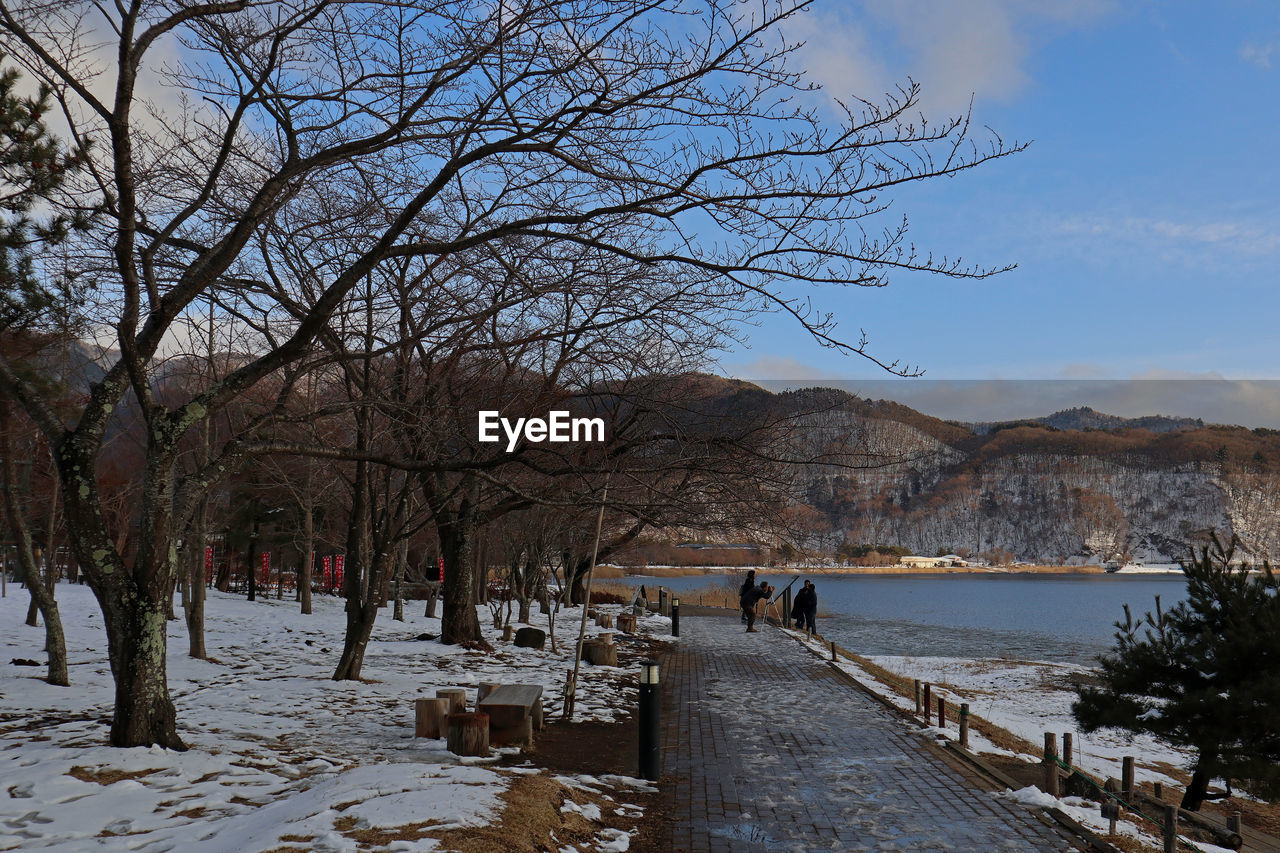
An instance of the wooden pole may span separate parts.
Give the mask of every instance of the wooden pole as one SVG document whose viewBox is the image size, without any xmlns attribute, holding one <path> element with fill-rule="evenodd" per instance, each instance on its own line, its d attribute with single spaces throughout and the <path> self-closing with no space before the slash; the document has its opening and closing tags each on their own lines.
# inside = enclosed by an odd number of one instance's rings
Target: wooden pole
<svg viewBox="0 0 1280 853">
<path fill-rule="evenodd" d="M 1121 796 L 1128 802 L 1132 802 L 1134 795 L 1134 758 L 1131 756 L 1124 756 L 1122 763 L 1122 775 Z"/>
<path fill-rule="evenodd" d="M 960 744 L 962 748 L 969 748 L 969 723 L 970 707 L 968 703 L 962 703 L 960 707 L 959 720 Z"/>
<path fill-rule="evenodd" d="M 930 725 L 932 712 L 931 707 L 931 685 L 926 681 L 923 686 L 923 697 L 924 721 L 926 725 Z"/>
<path fill-rule="evenodd" d="M 1238 834 L 1241 834 L 1241 812 L 1237 810 L 1232 813 L 1227 819 L 1227 829 L 1231 832 Z"/>
<path fill-rule="evenodd" d="M 1164 820 L 1163 849 L 1164 853 L 1177 853 L 1177 841 L 1178 837 L 1177 818 L 1177 808 L 1172 805 L 1165 805 L 1164 810 Z"/>
<path fill-rule="evenodd" d="M 837 660 L 837 648 L 834 639 L 830 644 L 831 659 L 833 662 Z"/>
<path fill-rule="evenodd" d="M 1057 798 L 1059 794 L 1057 755 L 1057 735 L 1047 731 L 1044 735 L 1044 751 L 1043 764 L 1045 793 Z"/>
<path fill-rule="evenodd" d="M 1072 765 L 1073 753 L 1073 733 L 1064 733 L 1062 736 L 1062 758 L 1064 763 L 1068 765 Z"/>
<path fill-rule="evenodd" d="M 592 556 L 587 575 L 585 592 L 586 600 L 582 605 L 582 611 L 574 665 L 565 687 L 562 719 L 572 721 L 576 696 L 576 684 L 583 652 L 587 619 L 587 613 L 590 608 L 592 583 L 598 552 L 609 481 L 609 475 L 606 475 L 597 520 Z"/>
<path fill-rule="evenodd" d="M 915 713 L 918 717 L 922 715 L 921 683 L 919 679 L 915 679 L 914 682 L 915 709 Z"/>
<path fill-rule="evenodd" d="M 1158 800 L 1163 800 L 1164 793 L 1163 790 L 1163 785 L 1160 781 L 1153 782 L 1153 796 Z"/>
<path fill-rule="evenodd" d="M 938 727 L 942 729 L 946 729 L 946 703 L 944 697 L 939 697 L 937 701 L 937 711 Z"/>
</svg>

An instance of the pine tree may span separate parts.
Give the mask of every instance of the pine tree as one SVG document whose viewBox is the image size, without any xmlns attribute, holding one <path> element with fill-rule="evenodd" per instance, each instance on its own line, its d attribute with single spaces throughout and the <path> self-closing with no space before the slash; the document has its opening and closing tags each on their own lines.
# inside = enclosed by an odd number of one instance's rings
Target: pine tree
<svg viewBox="0 0 1280 853">
<path fill-rule="evenodd" d="M 1265 562 L 1261 574 L 1251 573 L 1249 565 L 1232 563 L 1237 541 L 1224 548 L 1215 535 L 1210 543 L 1183 566 L 1189 597 L 1165 613 L 1156 598 L 1156 611 L 1135 622 L 1126 604 L 1124 622 L 1117 622 L 1116 648 L 1099 659 L 1101 686 L 1080 688 L 1072 712 L 1086 732 L 1109 727 L 1154 735 L 1170 743 L 1194 750 L 1193 777 L 1182 802 L 1183 809 L 1198 810 L 1213 779 L 1243 782 L 1256 794 L 1274 795 L 1280 788 L 1280 581 Z"/>
<path fill-rule="evenodd" d="M 35 273 L 33 260 L 39 247 L 61 243 L 70 231 L 88 228 L 94 211 L 55 203 L 53 198 L 69 176 L 86 165 L 86 149 L 64 150 L 63 144 L 49 132 L 43 120 L 50 107 L 51 90 L 42 84 L 34 98 L 17 95 L 19 75 L 13 68 L 0 69 L 0 329 L 31 324 L 58 300 L 57 291 L 68 287 L 69 281 L 55 277 L 52 288 Z"/>
</svg>

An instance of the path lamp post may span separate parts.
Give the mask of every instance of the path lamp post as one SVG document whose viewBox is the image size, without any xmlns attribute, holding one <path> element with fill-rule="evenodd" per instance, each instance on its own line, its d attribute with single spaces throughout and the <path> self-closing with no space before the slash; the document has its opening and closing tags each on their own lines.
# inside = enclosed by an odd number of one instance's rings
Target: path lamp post
<svg viewBox="0 0 1280 853">
<path fill-rule="evenodd" d="M 671 606 L 671 635 L 678 638 L 680 635 L 679 610 L 680 602 L 678 598 L 673 598 Z"/>
<path fill-rule="evenodd" d="M 650 781 L 657 781 L 660 776 L 660 690 L 659 664 L 655 661 L 649 660 L 642 662 L 639 691 L 639 776 Z"/>
</svg>

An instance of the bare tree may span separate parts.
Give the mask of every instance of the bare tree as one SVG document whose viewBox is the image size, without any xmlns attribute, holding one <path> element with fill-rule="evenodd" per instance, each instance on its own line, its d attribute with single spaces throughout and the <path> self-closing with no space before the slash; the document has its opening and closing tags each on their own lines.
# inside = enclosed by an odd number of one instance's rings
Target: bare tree
<svg viewBox="0 0 1280 853">
<path fill-rule="evenodd" d="M 116 350 L 69 426 L 16 366 L 0 356 L 0 383 L 45 433 L 57 459 L 73 548 L 103 608 L 117 689 L 112 744 L 182 746 L 165 675 L 165 614 L 180 566 L 175 545 L 206 493 L 250 454 L 272 450 L 255 428 L 228 442 L 202 469 L 182 477 L 174 466 L 182 438 L 258 383 L 277 376 L 284 396 L 297 386 L 296 365 L 363 277 L 390 258 L 416 258 L 447 266 L 471 250 L 519 238 L 581 245 L 658 270 L 686 271 L 719 288 L 720 304 L 743 315 L 769 308 L 790 314 L 823 343 L 869 356 L 864 341 L 841 342 L 830 317 L 811 309 L 803 284 L 880 285 L 893 270 L 914 269 L 968 277 L 993 272 L 914 253 L 902 221 L 883 222 L 884 194 L 905 183 L 954 174 L 1017 149 L 998 140 L 973 148 L 966 116 L 932 125 L 913 115 L 917 91 L 911 86 L 828 122 L 799 104 L 807 88 L 770 32 L 806 2 L 768 2 L 757 8 L 713 0 L 696 16 L 675 0 L 653 2 L 544 0 L 491 4 L 448 2 L 423 7 L 369 2 L 164 2 L 115 6 L 69 0 L 2 0 L 0 24 L 15 60 L 50 89 L 76 143 L 94 153 L 79 185 L 66 191 L 67 210 L 101 204 L 106 224 L 76 247 L 99 287 L 84 320 L 114 331 Z M 263 329 L 243 363 L 185 402 L 163 404 L 154 393 L 156 358 L 179 316 L 208 297 Z M 95 474 L 112 414 L 129 398 L 136 402 L 147 436 L 136 555 L 120 554 L 105 523 Z M 280 253 L 262 235 L 282 221 L 296 243 L 308 240 L 323 257 L 325 238 L 356 222 L 377 228 L 325 260 L 319 280 L 282 289 L 271 273 Z M 180 97 L 172 110 L 147 97 L 159 80 Z M 167 45 L 181 58 L 158 70 L 155 56 Z"/>
</svg>

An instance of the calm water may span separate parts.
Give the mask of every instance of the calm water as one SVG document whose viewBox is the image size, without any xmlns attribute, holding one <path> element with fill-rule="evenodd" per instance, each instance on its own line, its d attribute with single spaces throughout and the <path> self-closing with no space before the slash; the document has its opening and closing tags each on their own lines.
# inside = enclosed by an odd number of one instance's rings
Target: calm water
<svg viewBox="0 0 1280 853">
<path fill-rule="evenodd" d="M 1123 604 L 1130 604 L 1136 618 L 1153 608 L 1157 594 L 1166 608 L 1185 597 L 1185 581 L 1181 575 L 951 575 L 813 576 L 819 598 L 818 628 L 823 636 L 862 654 L 1009 658 L 1070 661 L 1088 664 L 1113 645 L 1114 623 L 1123 618 Z M 704 576 L 677 578 L 633 578 L 635 584 L 645 584 L 652 599 L 659 584 L 678 592 L 727 583 L 738 585 L 744 575 L 732 577 Z M 792 575 L 759 575 L 780 589 L 793 579 Z M 803 577 L 792 586 L 793 593 L 803 582 Z"/>
</svg>

